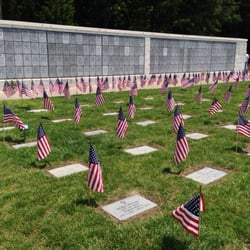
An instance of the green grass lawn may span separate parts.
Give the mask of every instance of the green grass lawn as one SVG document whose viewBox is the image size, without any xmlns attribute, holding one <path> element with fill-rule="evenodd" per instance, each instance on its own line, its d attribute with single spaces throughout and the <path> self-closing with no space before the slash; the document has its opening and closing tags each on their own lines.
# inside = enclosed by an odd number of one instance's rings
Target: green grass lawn
<svg viewBox="0 0 250 250">
<path fill-rule="evenodd" d="M 28 123 L 30 128 L 26 135 L 26 141 L 36 141 L 38 124 L 41 122 L 50 142 L 52 151 L 48 157 L 40 162 L 36 160 L 37 147 L 27 147 L 16 150 L 10 145 L 22 143 L 24 133 L 16 129 L 0 132 L 0 150 L 1 154 L 0 171 L 0 208 L 1 212 L 0 229 L 0 249 L 143 249 L 197 249 L 199 243 L 199 249 L 236 249 L 250 249 L 250 193 L 250 157 L 243 152 L 250 144 L 250 139 L 220 126 L 230 124 L 237 124 L 239 105 L 244 99 L 248 83 L 240 83 L 238 89 L 233 89 L 230 103 L 225 102 L 223 97 L 229 86 L 221 82 L 214 93 L 208 91 L 208 84 L 202 87 L 203 98 L 210 100 L 197 105 L 195 96 L 199 86 L 187 89 L 171 88 L 176 103 L 185 103 L 180 107 L 181 113 L 193 116 L 185 121 L 185 133 L 199 132 L 210 135 L 202 140 L 188 140 L 190 150 L 186 160 L 176 166 L 173 159 L 176 139 L 176 135 L 172 127 L 173 112 L 167 112 L 164 104 L 167 94 L 160 94 L 158 89 L 139 89 L 139 95 L 133 98 L 137 110 L 134 119 L 130 120 L 127 115 L 129 98 L 127 91 L 110 93 L 104 93 L 106 102 L 103 106 L 94 107 L 95 94 L 78 95 L 80 105 L 90 104 L 82 107 L 83 114 L 77 127 L 73 121 L 52 124 L 51 119 L 73 118 L 75 95 L 69 101 L 64 97 L 50 97 L 56 110 L 39 113 L 28 113 L 29 109 L 40 109 L 43 105 L 43 98 L 28 100 L 9 100 L 4 102 L 23 122 Z M 171 217 L 171 212 L 177 207 L 199 192 L 200 184 L 183 176 L 204 166 L 214 167 L 226 171 L 228 175 L 216 182 L 202 186 L 206 210 L 201 215 L 199 242 L 197 238 L 185 231 L 178 222 Z M 46 171 L 50 169 L 76 162 L 88 165 L 89 141 L 94 145 L 102 169 L 105 193 L 91 192 L 87 186 L 87 171 L 60 178 L 55 178 Z M 138 193 L 156 203 L 157 207 L 140 216 L 118 224 L 101 210 L 101 206 L 136 193 Z M 117 116 L 103 116 L 103 112 L 118 112 L 121 105 L 129 125 L 125 139 L 119 139 L 115 133 Z M 149 154 L 133 156 L 123 150 L 141 145 L 155 146 L 158 150 Z M 214 96 L 223 104 L 222 111 L 212 116 L 207 113 Z M 105 129 L 108 133 L 87 137 L 82 132 L 96 129 Z M 150 119 L 157 123 L 144 127 L 134 123 Z M 140 107 L 154 107 L 150 110 L 141 110 Z M 0 127 L 13 125 L 2 123 L 2 113 Z M 172 174 L 181 169 L 181 175 Z M 150 96 L 154 99 L 144 100 Z M 122 104 L 114 103 L 123 100 Z M 250 117 L 248 113 L 245 117 Z"/>
</svg>

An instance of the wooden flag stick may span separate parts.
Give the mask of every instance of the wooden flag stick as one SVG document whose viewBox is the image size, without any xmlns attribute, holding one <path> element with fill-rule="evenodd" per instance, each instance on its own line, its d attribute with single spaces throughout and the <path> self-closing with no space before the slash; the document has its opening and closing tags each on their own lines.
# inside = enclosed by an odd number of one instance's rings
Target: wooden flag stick
<svg viewBox="0 0 250 250">
<path fill-rule="evenodd" d="M 199 210 L 199 234 L 197 238 L 197 249 L 199 250 L 200 248 L 200 235 L 201 221 L 201 213 Z M 202 188 L 200 184 L 199 190 L 199 194 L 202 195 Z M 200 211 L 200 208 L 199 209 Z"/>
</svg>

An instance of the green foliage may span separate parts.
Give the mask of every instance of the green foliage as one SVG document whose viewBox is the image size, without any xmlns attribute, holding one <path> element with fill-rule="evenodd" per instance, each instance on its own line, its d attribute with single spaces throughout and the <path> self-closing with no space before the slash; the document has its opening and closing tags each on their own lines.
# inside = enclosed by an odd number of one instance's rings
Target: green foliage
<svg viewBox="0 0 250 250">
<path fill-rule="evenodd" d="M 198 86 L 184 90 L 172 87 L 172 93 L 177 103 L 186 103 L 180 106 L 181 113 L 193 116 L 185 121 L 185 133 L 198 132 L 209 134 L 207 138 L 196 140 L 188 139 L 190 150 L 187 159 L 176 166 L 173 161 L 176 136 L 172 128 L 173 113 L 168 113 L 163 105 L 167 95 L 159 94 L 159 89 L 140 89 L 139 96 L 133 97 L 137 111 L 133 120 L 128 119 L 129 127 L 126 137 L 122 140 L 116 137 L 115 132 L 117 116 L 103 116 L 103 112 L 118 112 L 121 104 L 126 117 L 127 117 L 128 91 L 105 93 L 106 103 L 98 108 L 94 106 L 95 95 L 87 94 L 78 96 L 83 112 L 80 123 L 76 126 L 72 120 L 59 123 L 52 123 L 52 119 L 73 118 L 75 96 L 68 100 L 63 97 L 50 97 L 56 110 L 42 113 L 29 113 L 28 110 L 41 108 L 43 103 L 42 97 L 32 100 L 8 100 L 6 104 L 11 110 L 30 126 L 27 136 L 27 141 L 36 141 L 37 126 L 41 122 L 50 142 L 52 151 L 48 157 L 40 162 L 36 161 L 36 147 L 29 147 L 15 150 L 10 145 L 22 143 L 23 134 L 16 129 L 0 132 L 0 150 L 1 154 L 0 171 L 0 185 L 1 229 L 0 240 L 2 249 L 197 249 L 197 239 L 185 231 L 170 215 L 171 211 L 198 192 L 200 184 L 184 177 L 185 174 L 205 166 L 215 167 L 225 171 L 229 174 L 219 181 L 206 185 L 202 185 L 206 209 L 201 216 L 200 249 L 246 249 L 250 247 L 249 236 L 249 189 L 250 185 L 249 156 L 243 153 L 249 145 L 249 139 L 240 135 L 236 136 L 235 132 L 220 127 L 224 125 L 237 123 L 239 104 L 243 101 L 248 83 L 240 83 L 238 89 L 233 89 L 230 103 L 223 101 L 223 96 L 229 86 L 220 83 L 215 93 L 208 92 L 208 85 L 203 85 L 203 98 L 211 99 L 215 96 L 222 102 L 223 112 L 210 116 L 207 111 L 212 102 L 204 102 L 197 104 L 194 100 Z M 157 207 L 146 214 L 122 223 L 117 223 L 105 215 L 100 206 L 135 193 L 139 193 L 157 203 Z M 90 192 L 87 186 L 87 171 L 60 178 L 56 178 L 47 173 L 50 169 L 76 162 L 87 165 L 89 144 L 90 140 L 93 144 L 102 168 L 105 193 Z M 125 149 L 148 144 L 159 149 L 149 154 L 134 156 L 123 151 Z M 88 137 L 82 133 L 94 129 L 105 129 L 109 133 Z M 144 127 L 138 126 L 136 122 L 151 119 L 157 123 Z M 152 106 L 152 110 L 140 110 L 146 106 Z M 172 174 L 177 170 L 182 170 L 180 175 Z M 146 100 L 150 95 L 153 100 Z M 117 105 L 116 101 L 124 101 Z"/>
</svg>

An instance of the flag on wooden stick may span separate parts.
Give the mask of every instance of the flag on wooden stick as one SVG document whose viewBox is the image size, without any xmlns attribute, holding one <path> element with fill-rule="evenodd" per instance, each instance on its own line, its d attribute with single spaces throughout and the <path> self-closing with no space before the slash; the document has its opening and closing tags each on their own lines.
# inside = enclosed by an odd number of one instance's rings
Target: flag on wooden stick
<svg viewBox="0 0 250 250">
<path fill-rule="evenodd" d="M 117 124 L 116 129 L 116 134 L 118 137 L 123 139 L 125 136 L 128 128 L 128 124 L 122 109 L 122 107 L 120 107 L 119 111 Z"/>
<path fill-rule="evenodd" d="M 91 190 L 99 192 L 104 192 L 104 187 L 103 183 L 102 172 L 96 153 L 92 144 L 90 144 L 89 153 L 89 161 L 88 165 L 89 169 L 88 176 L 88 186 Z"/>
<path fill-rule="evenodd" d="M 101 91 L 100 87 L 97 87 L 95 101 L 95 106 L 99 106 L 105 103 L 105 99 Z"/>
<path fill-rule="evenodd" d="M 78 100 L 78 98 L 75 99 L 75 104 L 74 117 L 74 121 L 77 125 L 80 121 L 80 119 L 82 114 L 82 110 L 80 104 Z"/>
<path fill-rule="evenodd" d="M 248 138 L 250 138 L 250 121 L 246 118 L 245 117 L 240 115 L 238 119 L 238 123 L 236 127 L 236 132 L 243 135 Z"/>
<path fill-rule="evenodd" d="M 20 119 L 20 118 L 13 113 L 5 104 L 3 107 L 3 111 L 4 115 L 3 118 L 3 122 L 13 122 L 17 128 L 21 130 L 25 130 L 25 128 L 26 128 L 24 124 Z"/>
<path fill-rule="evenodd" d="M 173 97 L 172 94 L 171 90 L 169 90 L 168 95 L 165 101 L 166 109 L 169 111 L 167 112 L 171 112 L 174 108 L 175 106 L 175 102 Z"/>
<path fill-rule="evenodd" d="M 129 98 L 128 114 L 128 116 L 129 118 L 134 119 L 134 117 L 136 110 L 133 100 L 133 97 L 132 94 Z"/>
<path fill-rule="evenodd" d="M 208 110 L 208 111 L 210 115 L 214 115 L 216 113 L 222 108 L 222 104 L 216 99 L 218 98 L 214 98 L 212 103 Z"/>
<path fill-rule="evenodd" d="M 173 129 L 176 133 L 178 131 L 180 124 L 183 128 L 184 126 L 184 120 L 182 115 L 180 111 L 179 105 L 176 105 L 175 108 L 173 120 Z"/>
<path fill-rule="evenodd" d="M 49 97 L 48 96 L 45 90 L 44 89 L 43 95 L 44 103 L 43 108 L 49 110 L 53 110 L 55 109 L 53 104 Z"/>
</svg>

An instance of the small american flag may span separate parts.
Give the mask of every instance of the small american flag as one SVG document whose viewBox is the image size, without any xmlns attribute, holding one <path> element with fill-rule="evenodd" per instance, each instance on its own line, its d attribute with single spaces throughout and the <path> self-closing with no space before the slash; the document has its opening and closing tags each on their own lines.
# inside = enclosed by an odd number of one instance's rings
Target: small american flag
<svg viewBox="0 0 250 250">
<path fill-rule="evenodd" d="M 5 104 L 3 107 L 3 111 L 4 115 L 3 118 L 3 122 L 13 122 L 17 128 L 21 130 L 25 130 L 25 126 L 18 116 L 16 116 Z"/>
<path fill-rule="evenodd" d="M 49 80 L 49 91 L 52 96 L 53 92 L 55 92 L 54 82 L 53 84 L 52 80 Z"/>
<path fill-rule="evenodd" d="M 70 97 L 70 92 L 69 85 L 68 81 L 67 81 L 64 87 L 63 92 L 64 96 L 68 99 L 70 99 L 71 95 Z"/>
<path fill-rule="evenodd" d="M 45 88 L 42 78 L 39 82 L 38 88 L 37 88 L 42 95 L 43 93 L 45 89 Z"/>
<path fill-rule="evenodd" d="M 116 77 L 112 76 L 112 89 L 115 89 L 116 83 L 115 78 Z"/>
<path fill-rule="evenodd" d="M 122 107 L 120 107 L 119 111 L 117 124 L 116 127 L 116 134 L 118 137 L 123 139 L 125 136 L 128 128 L 128 124 L 122 109 Z"/>
<path fill-rule="evenodd" d="M 232 88 L 232 84 L 228 89 L 227 91 L 224 95 L 224 97 L 225 101 L 229 102 L 231 98 Z"/>
<path fill-rule="evenodd" d="M 162 85 L 160 89 L 160 92 L 161 94 L 166 93 L 169 83 L 167 75 L 165 75 L 163 84 Z"/>
<path fill-rule="evenodd" d="M 180 111 L 179 105 L 176 105 L 175 108 L 173 119 L 173 129 L 176 133 L 178 131 L 180 124 L 183 128 L 184 126 L 184 120 L 182 115 Z"/>
<path fill-rule="evenodd" d="M 142 74 L 140 81 L 141 79 L 141 87 L 144 87 L 147 82 L 147 78 L 145 74 L 144 77 Z"/>
<path fill-rule="evenodd" d="M 247 96 L 242 103 L 240 107 L 239 113 L 242 114 L 248 113 L 249 103 L 249 96 Z"/>
<path fill-rule="evenodd" d="M 194 85 L 194 77 L 190 79 L 189 77 L 184 79 L 183 79 L 181 84 L 181 88 L 183 89 L 191 87 Z"/>
<path fill-rule="evenodd" d="M 117 85 L 119 90 L 121 91 L 123 88 L 122 80 L 120 76 L 118 79 L 118 85 Z"/>
<path fill-rule="evenodd" d="M 173 97 L 172 94 L 171 90 L 169 90 L 168 95 L 165 101 L 165 105 L 168 111 L 169 112 L 173 111 L 173 110 L 175 106 L 175 102 Z"/>
<path fill-rule="evenodd" d="M 208 85 L 210 77 L 210 72 L 207 72 L 206 75 L 205 81 Z"/>
<path fill-rule="evenodd" d="M 187 156 L 189 151 L 189 147 L 187 139 L 185 135 L 184 128 L 180 125 L 177 133 L 177 137 L 175 149 L 174 156 L 174 162 L 177 164 L 186 159 Z"/>
<path fill-rule="evenodd" d="M 199 195 L 196 195 L 190 200 L 175 209 L 171 214 L 173 218 L 180 222 L 183 228 L 190 233 L 196 236 L 199 236 L 199 218 L 200 212 L 206 211 L 205 210 L 205 204 L 203 196 L 201 194 L 197 194 Z"/>
<path fill-rule="evenodd" d="M 129 98 L 128 114 L 128 116 L 129 118 L 134 119 L 134 117 L 136 110 L 133 100 L 133 97 L 132 94 Z"/>
<path fill-rule="evenodd" d="M 57 81 L 56 79 L 57 84 L 58 89 L 57 87 L 58 90 L 58 94 L 62 95 L 60 94 L 62 94 L 64 89 L 65 89 L 64 84 L 62 80 L 57 79 Z"/>
<path fill-rule="evenodd" d="M 91 78 L 89 76 L 89 93 L 92 93 L 92 89 Z"/>
<path fill-rule="evenodd" d="M 241 134 L 248 138 L 250 138 L 250 121 L 246 118 L 240 115 L 238 119 L 238 123 L 236 127 L 236 132 Z"/>
<path fill-rule="evenodd" d="M 104 192 L 104 187 L 103 183 L 102 172 L 96 153 L 92 144 L 90 144 L 89 155 L 89 161 L 88 165 L 89 169 L 88 176 L 88 186 L 91 190 L 99 192 Z"/>
<path fill-rule="evenodd" d="M 99 106 L 105 103 L 105 99 L 102 93 L 101 94 L 101 90 L 100 87 L 97 87 L 95 101 L 95 106 Z"/>
<path fill-rule="evenodd" d="M 158 85 L 162 83 L 162 77 L 161 73 L 158 77 L 157 84 Z"/>
<path fill-rule="evenodd" d="M 217 112 L 222 108 L 222 104 L 216 99 L 218 98 L 214 98 L 212 103 L 209 109 L 208 110 L 209 114 L 213 115 Z"/>
<path fill-rule="evenodd" d="M 133 84 L 133 85 L 130 90 L 129 95 L 133 95 L 138 96 L 138 92 L 137 83 L 136 77 L 134 77 Z"/>
<path fill-rule="evenodd" d="M 44 104 L 43 108 L 49 110 L 54 110 L 54 106 L 52 102 L 49 98 L 45 90 L 44 90 L 43 94 Z"/>
<path fill-rule="evenodd" d="M 82 114 L 82 110 L 78 100 L 78 98 L 75 99 L 75 104 L 74 117 L 74 121 L 77 125 L 80 121 L 81 116 Z"/>
<path fill-rule="evenodd" d="M 213 92 L 217 89 L 218 84 L 218 80 L 215 80 L 214 82 L 209 88 L 210 91 Z"/>
<path fill-rule="evenodd" d="M 250 96 L 250 84 L 249 84 L 247 89 L 246 92 L 246 96 Z"/>
<path fill-rule="evenodd" d="M 40 160 L 41 160 L 48 156 L 51 151 L 51 148 L 48 140 L 43 128 L 41 124 L 40 123 L 38 127 L 37 142 L 37 159 Z"/>
<path fill-rule="evenodd" d="M 30 88 L 33 92 L 33 93 L 37 95 L 38 94 L 37 89 L 33 80 L 31 82 L 31 87 Z"/>
<path fill-rule="evenodd" d="M 233 84 L 235 89 L 239 88 L 238 87 L 239 81 L 239 75 L 235 80 Z"/>
<path fill-rule="evenodd" d="M 77 79 L 78 78 L 75 78 L 76 86 L 76 88 L 80 90 L 82 92 L 84 92 L 84 90 L 83 86 L 82 81 Z"/>
<path fill-rule="evenodd" d="M 201 103 L 202 101 L 202 90 L 201 86 L 200 86 L 198 91 L 196 95 L 196 101 L 197 103 Z"/>
<path fill-rule="evenodd" d="M 16 91 L 7 80 L 4 82 L 3 90 L 2 88 L 2 90 L 7 97 L 9 97 L 15 94 L 16 92 Z"/>
<path fill-rule="evenodd" d="M 28 89 L 28 87 L 24 84 L 26 83 L 22 82 L 21 94 L 25 94 L 23 95 L 27 96 L 31 98 L 34 98 L 34 95 L 32 90 Z"/>
</svg>

